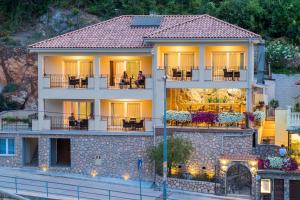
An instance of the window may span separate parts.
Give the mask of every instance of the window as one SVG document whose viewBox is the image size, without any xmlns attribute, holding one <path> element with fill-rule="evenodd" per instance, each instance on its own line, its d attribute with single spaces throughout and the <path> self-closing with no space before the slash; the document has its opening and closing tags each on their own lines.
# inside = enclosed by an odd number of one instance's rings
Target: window
<svg viewBox="0 0 300 200">
<path fill-rule="evenodd" d="M 14 155 L 15 153 L 15 139 L 9 138 L 0 138 L 0 155 Z"/>
</svg>

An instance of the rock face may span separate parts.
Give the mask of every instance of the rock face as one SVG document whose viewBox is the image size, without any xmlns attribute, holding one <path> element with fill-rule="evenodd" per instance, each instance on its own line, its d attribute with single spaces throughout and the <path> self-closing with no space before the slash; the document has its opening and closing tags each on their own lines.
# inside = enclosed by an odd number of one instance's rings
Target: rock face
<svg viewBox="0 0 300 200">
<path fill-rule="evenodd" d="M 35 109 L 37 106 L 37 55 L 34 53 L 30 53 L 26 46 L 38 41 L 58 35 L 92 24 L 100 22 L 100 20 L 95 16 L 80 11 L 57 9 L 51 8 L 49 12 L 41 17 L 10 37 L 10 39 L 14 41 L 13 44 L 0 43 L 0 93 L 2 88 L 9 83 L 14 83 L 20 86 L 19 90 L 17 92 L 2 94 L 6 97 L 23 105 L 28 109 Z"/>
<path fill-rule="evenodd" d="M 5 85 L 9 83 L 13 83 L 19 86 L 18 91 L 14 92 L 8 92 L 3 94 L 4 96 L 13 101 L 15 101 L 23 105 L 24 103 L 26 108 L 34 109 L 36 107 L 37 91 L 37 58 L 36 54 L 31 54 L 24 48 L 18 48 L 1 45 L 0 48 L 0 84 Z"/>
</svg>

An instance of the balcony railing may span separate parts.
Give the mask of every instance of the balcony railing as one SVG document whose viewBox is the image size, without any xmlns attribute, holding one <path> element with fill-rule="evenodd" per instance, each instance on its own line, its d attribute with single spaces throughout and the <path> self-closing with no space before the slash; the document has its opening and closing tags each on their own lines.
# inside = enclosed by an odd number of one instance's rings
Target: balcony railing
<svg viewBox="0 0 300 200">
<path fill-rule="evenodd" d="M 106 120 L 107 122 L 107 127 L 108 131 L 145 131 L 145 118 L 134 118 L 120 117 L 106 116 L 102 116 L 102 120 Z"/>
<path fill-rule="evenodd" d="M 196 71 L 198 70 L 198 67 L 194 66 L 189 66 L 185 67 L 181 66 L 161 66 L 157 68 L 161 70 L 166 70 L 166 73 L 169 78 L 168 80 L 186 81 L 196 80 L 195 79 L 194 77 L 199 77 L 194 75 L 196 75 L 195 72 Z"/>
<path fill-rule="evenodd" d="M 50 126 L 51 130 L 59 129 L 72 130 L 88 130 L 88 119 L 77 119 L 71 120 L 67 117 L 59 116 L 50 116 L 46 118 L 50 118 L 51 124 Z"/>
<path fill-rule="evenodd" d="M 235 67 L 229 67 L 233 69 L 228 69 L 225 65 L 223 68 L 212 66 L 206 66 L 205 70 L 206 74 L 205 76 L 206 80 L 221 81 L 245 81 L 246 79 L 246 71 L 244 65 L 243 67 L 239 66 Z M 233 70 L 234 69 L 236 70 Z"/>
<path fill-rule="evenodd" d="M 70 75 L 52 74 L 46 74 L 45 77 L 50 79 L 50 88 L 88 88 L 89 81 L 88 81 L 91 76 L 76 76 Z"/>
<path fill-rule="evenodd" d="M 151 75 L 149 74 L 145 74 L 145 80 L 143 81 L 138 82 L 136 77 L 131 76 L 131 77 L 128 78 L 128 80 L 122 81 L 120 76 L 116 77 L 117 76 L 111 76 L 107 74 L 102 74 L 101 77 L 101 79 L 105 80 L 106 84 L 106 88 L 113 89 L 144 89 L 148 87 L 147 82 L 148 82 L 147 80 L 151 78 Z"/>
<path fill-rule="evenodd" d="M 300 129 L 300 112 L 294 112 L 290 106 L 287 111 L 287 123 L 288 129 L 292 130 L 295 129 Z"/>
</svg>

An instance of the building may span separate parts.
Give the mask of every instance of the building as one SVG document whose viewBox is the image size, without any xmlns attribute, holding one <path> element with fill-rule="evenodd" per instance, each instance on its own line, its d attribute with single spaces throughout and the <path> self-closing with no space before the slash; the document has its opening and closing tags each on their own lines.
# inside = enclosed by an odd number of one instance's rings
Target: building
<svg viewBox="0 0 300 200">
<path fill-rule="evenodd" d="M 208 15 L 157 15 L 141 16 L 129 15 L 115 18 L 30 45 L 29 50 L 38 54 L 38 111 L 32 122 L 29 130 L 22 130 L 7 131 L 2 122 L 1 141 L 6 157 L 0 157 L 1 166 L 32 166 L 44 169 L 87 174 L 94 173 L 101 175 L 136 179 L 138 175 L 136 162 L 139 157 L 144 159 L 143 173 L 146 180 L 152 180 L 154 175 L 153 166 L 148 160 L 145 150 L 161 139 L 162 118 L 164 109 L 164 82 L 163 77 L 166 73 L 168 77 L 166 81 L 167 109 L 190 113 L 202 111 L 214 113 L 229 112 L 241 113 L 254 111 L 265 99 L 265 94 L 257 92 L 265 86 L 257 86 L 254 74 L 254 49 L 262 40 L 260 35 Z M 199 170 L 213 171 L 220 160 L 227 160 L 221 165 L 228 170 L 236 163 L 245 166 L 250 179 L 249 194 L 256 195 L 255 181 L 257 156 L 252 154 L 257 141 L 256 130 L 247 128 L 229 128 L 222 125 L 216 128 L 196 127 L 182 119 L 181 124 L 170 122 L 168 130 L 173 135 L 186 137 L 193 141 L 196 151 L 189 169 L 193 173 L 197 174 Z M 214 192 L 214 184 L 209 188 L 203 192 Z M 240 122 L 241 127 L 246 125 Z"/>
</svg>

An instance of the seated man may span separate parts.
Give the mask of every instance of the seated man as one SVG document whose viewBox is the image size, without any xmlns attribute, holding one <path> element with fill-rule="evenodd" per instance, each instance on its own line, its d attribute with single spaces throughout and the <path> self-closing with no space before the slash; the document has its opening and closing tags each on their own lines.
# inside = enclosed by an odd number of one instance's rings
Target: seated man
<svg viewBox="0 0 300 200">
<path fill-rule="evenodd" d="M 144 86 L 145 84 L 145 77 L 142 72 L 143 71 L 139 71 L 139 73 L 136 81 L 135 82 L 135 83 L 138 89 L 140 86 Z"/>
<path fill-rule="evenodd" d="M 77 121 L 75 119 L 74 113 L 71 113 L 71 114 L 68 119 L 69 121 L 69 126 L 72 127 L 77 126 Z"/>
</svg>

